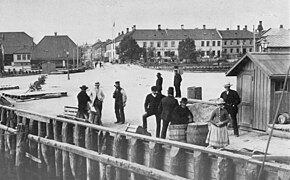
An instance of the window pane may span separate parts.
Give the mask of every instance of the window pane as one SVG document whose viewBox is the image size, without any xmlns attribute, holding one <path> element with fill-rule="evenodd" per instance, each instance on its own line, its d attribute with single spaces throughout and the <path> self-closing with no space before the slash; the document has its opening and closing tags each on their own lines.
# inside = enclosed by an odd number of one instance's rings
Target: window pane
<svg viewBox="0 0 290 180">
<path fill-rule="evenodd" d="M 27 60 L 30 60 L 31 59 L 31 55 L 29 53 L 27 56 Z"/>
<path fill-rule="evenodd" d="M 217 41 L 217 45 L 220 46 L 220 41 Z"/>
<path fill-rule="evenodd" d="M 26 60 L 26 55 L 24 53 L 22 56 L 22 60 Z"/>
<path fill-rule="evenodd" d="M 212 44 L 212 46 L 215 46 L 215 43 L 217 42 L 213 41 Z"/>
<path fill-rule="evenodd" d="M 21 55 L 17 55 L 17 60 L 21 60 Z"/>
<path fill-rule="evenodd" d="M 171 47 L 175 47 L 175 41 L 171 41 Z"/>
<path fill-rule="evenodd" d="M 164 47 L 168 47 L 168 42 L 166 40 L 164 43 Z"/>
</svg>

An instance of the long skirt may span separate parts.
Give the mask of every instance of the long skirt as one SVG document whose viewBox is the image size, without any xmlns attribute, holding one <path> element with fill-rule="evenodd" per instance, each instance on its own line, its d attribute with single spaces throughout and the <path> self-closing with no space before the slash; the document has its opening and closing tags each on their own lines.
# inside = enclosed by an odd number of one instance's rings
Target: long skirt
<svg viewBox="0 0 290 180">
<path fill-rule="evenodd" d="M 229 145 L 229 138 L 227 128 L 226 126 L 222 127 L 218 127 L 212 124 L 211 125 L 206 139 L 206 143 L 207 143 L 211 146 L 218 148 L 222 148 L 228 145 Z"/>
</svg>

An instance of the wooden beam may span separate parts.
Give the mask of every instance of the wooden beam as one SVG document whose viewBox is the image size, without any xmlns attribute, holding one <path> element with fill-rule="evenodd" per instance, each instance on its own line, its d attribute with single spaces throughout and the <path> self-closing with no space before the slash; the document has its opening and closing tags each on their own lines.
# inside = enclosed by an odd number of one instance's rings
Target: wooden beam
<svg viewBox="0 0 290 180">
<path fill-rule="evenodd" d="M 121 159 L 126 159 L 126 153 L 127 147 L 125 143 L 127 137 L 116 134 L 114 138 L 113 149 L 113 153 L 114 157 Z M 120 180 L 129 178 L 128 177 L 128 172 L 123 170 L 124 169 L 115 168 L 115 180 Z"/>
<path fill-rule="evenodd" d="M 59 149 L 55 149 L 55 171 L 56 179 L 58 180 L 62 179 L 62 151 Z M 53 120 L 53 124 L 54 138 L 55 141 L 62 142 L 62 122 L 56 121 L 58 120 Z"/>
<path fill-rule="evenodd" d="M 70 177 L 71 172 L 70 171 L 70 164 L 69 151 L 65 150 L 63 150 L 62 153 L 62 162 L 63 174 L 62 172 L 63 176 L 63 180 L 68 180 L 72 179 Z M 68 134 L 68 123 L 63 123 L 62 126 L 62 142 L 67 143 L 68 143 L 69 139 Z"/>
<path fill-rule="evenodd" d="M 26 179 L 25 167 L 26 165 L 25 161 L 26 145 L 27 136 L 28 132 L 25 132 L 25 128 L 24 124 L 19 124 L 17 128 L 18 129 L 17 140 L 15 164 L 16 168 L 17 176 L 19 179 Z"/>
<path fill-rule="evenodd" d="M 193 161 L 194 167 L 194 179 L 203 180 L 209 179 L 208 178 L 210 173 L 208 166 L 209 168 L 209 162 L 208 164 L 209 159 L 208 158 L 208 154 L 202 153 L 204 152 L 194 151 L 193 153 L 194 159 L 194 163 Z"/>
<path fill-rule="evenodd" d="M 129 161 L 135 163 L 140 163 L 141 159 L 144 155 L 144 148 L 141 146 L 144 146 L 140 140 L 136 138 L 131 138 L 130 141 L 130 146 L 129 152 L 130 156 L 129 157 Z M 138 175 L 140 174 L 134 173 L 132 171 L 131 176 L 131 180 L 139 180 L 144 179 L 144 176 Z"/>
<path fill-rule="evenodd" d="M 170 173 L 174 175 L 184 176 L 185 174 L 185 167 L 183 166 L 184 160 L 184 150 L 180 148 L 176 147 L 171 147 L 170 152 Z"/>
</svg>

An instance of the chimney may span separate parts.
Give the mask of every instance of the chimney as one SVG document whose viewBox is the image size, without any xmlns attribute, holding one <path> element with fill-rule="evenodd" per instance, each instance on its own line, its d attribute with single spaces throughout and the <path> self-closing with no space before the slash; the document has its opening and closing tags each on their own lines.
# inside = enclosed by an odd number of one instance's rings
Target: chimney
<svg viewBox="0 0 290 180">
<path fill-rule="evenodd" d="M 57 32 L 54 32 L 54 35 L 57 36 Z"/>
<path fill-rule="evenodd" d="M 118 35 L 119 36 L 122 34 L 119 32 Z"/>
<path fill-rule="evenodd" d="M 184 29 L 184 25 L 182 23 L 181 27 L 182 31 Z"/>
<path fill-rule="evenodd" d="M 262 21 L 259 21 L 259 24 L 257 30 L 258 28 L 259 33 L 263 30 Z"/>
<path fill-rule="evenodd" d="M 280 29 L 283 29 L 283 25 L 280 25 Z"/>
<path fill-rule="evenodd" d="M 133 29 L 136 30 L 136 25 L 133 25 Z"/>
<path fill-rule="evenodd" d="M 229 28 L 225 29 L 228 30 L 229 30 Z"/>
<path fill-rule="evenodd" d="M 247 26 L 246 24 L 244 30 L 248 31 L 247 30 Z"/>
<path fill-rule="evenodd" d="M 124 33 L 124 31 L 122 31 L 122 36 Z"/>
<path fill-rule="evenodd" d="M 203 25 L 203 29 L 206 29 L 206 25 Z"/>
<path fill-rule="evenodd" d="M 127 33 L 129 33 L 129 28 L 126 28 Z"/>
<path fill-rule="evenodd" d="M 161 25 L 159 23 L 158 28 L 158 30 L 161 30 Z"/>
<path fill-rule="evenodd" d="M 237 26 L 237 30 L 240 30 L 240 26 L 238 24 Z"/>
</svg>

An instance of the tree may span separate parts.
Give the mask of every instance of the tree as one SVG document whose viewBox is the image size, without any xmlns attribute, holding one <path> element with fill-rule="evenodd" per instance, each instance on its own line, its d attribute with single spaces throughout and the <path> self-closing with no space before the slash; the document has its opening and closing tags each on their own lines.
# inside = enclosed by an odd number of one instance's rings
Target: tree
<svg viewBox="0 0 290 180">
<path fill-rule="evenodd" d="M 134 59 L 139 59 L 142 52 L 142 50 L 134 39 L 130 36 L 125 36 L 121 41 L 119 45 L 116 49 L 116 53 L 118 54 L 121 61 L 128 60 L 132 63 Z"/>
<path fill-rule="evenodd" d="M 196 60 L 197 55 L 198 57 L 198 51 L 197 53 L 195 43 L 193 39 L 188 38 L 184 40 L 182 40 L 179 44 L 178 49 L 179 57 L 181 60 L 184 59 L 188 59 L 192 62 L 195 62 Z"/>
</svg>

